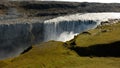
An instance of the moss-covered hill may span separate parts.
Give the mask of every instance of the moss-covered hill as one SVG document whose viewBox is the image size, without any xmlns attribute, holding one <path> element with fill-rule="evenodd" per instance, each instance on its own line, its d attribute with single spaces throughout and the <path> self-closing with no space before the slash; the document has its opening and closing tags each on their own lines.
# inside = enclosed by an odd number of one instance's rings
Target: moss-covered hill
<svg viewBox="0 0 120 68">
<path fill-rule="evenodd" d="M 20 55 L 20 56 L 14 58 L 10 58 L 5 60 L 0 61 L 0 68 L 120 68 L 120 32 L 120 23 L 112 25 L 111 25 L 99 27 L 95 29 L 91 30 L 87 31 L 89 32 L 84 32 L 76 37 L 70 41 L 63 43 L 65 42 L 53 41 L 45 42 L 32 47 L 32 49 L 25 53 Z"/>
</svg>

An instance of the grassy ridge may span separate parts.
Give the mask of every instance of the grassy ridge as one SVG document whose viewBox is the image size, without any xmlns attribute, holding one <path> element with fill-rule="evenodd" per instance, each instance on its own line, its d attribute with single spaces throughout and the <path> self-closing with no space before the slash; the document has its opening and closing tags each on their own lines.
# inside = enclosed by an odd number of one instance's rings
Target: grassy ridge
<svg viewBox="0 0 120 68">
<path fill-rule="evenodd" d="M 97 44 L 106 44 L 118 41 L 120 41 L 120 30 L 119 32 L 120 28 L 120 24 L 112 24 L 114 25 L 102 26 L 97 28 L 97 29 L 91 30 L 88 32 L 92 34 L 91 35 L 87 34 L 85 35 L 83 34 L 79 35 L 75 42 L 76 42 L 76 45 L 85 46 L 89 46 Z"/>
<path fill-rule="evenodd" d="M 68 41 L 66 45 L 64 42 L 55 41 L 51 41 L 36 45 L 37 46 L 33 46 L 33 48 L 29 51 L 15 58 L 8 59 L 6 60 L 0 61 L 0 67 L 3 68 L 120 68 L 120 57 L 119 59 L 120 41 L 120 23 L 112 25 L 111 25 L 99 27 L 96 29 L 95 29 L 88 31 L 90 33 L 83 33 L 77 36 L 76 37 L 76 38 L 71 41 Z M 104 53 L 102 52 L 98 52 L 102 50 L 109 51 L 109 49 L 108 50 L 103 49 L 104 47 L 108 48 L 110 48 L 112 52 L 108 55 L 110 56 L 104 56 Z M 64 47 L 68 45 L 69 42 L 69 45 L 77 45 L 71 50 L 66 47 Z M 116 50 L 114 48 L 114 46 L 117 46 L 118 53 L 117 51 L 118 56 L 117 57 L 114 55 L 114 49 L 116 53 Z M 114 44 L 114 42 L 117 42 L 117 44 Z M 105 46 L 109 46 L 110 47 L 107 47 Z M 103 47 L 101 47 L 102 45 Z M 89 54 L 90 52 L 90 56 Z M 101 49 L 98 49 L 99 48 Z M 82 51 L 84 52 L 81 52 Z M 87 54 L 89 55 L 86 55 Z"/>
</svg>

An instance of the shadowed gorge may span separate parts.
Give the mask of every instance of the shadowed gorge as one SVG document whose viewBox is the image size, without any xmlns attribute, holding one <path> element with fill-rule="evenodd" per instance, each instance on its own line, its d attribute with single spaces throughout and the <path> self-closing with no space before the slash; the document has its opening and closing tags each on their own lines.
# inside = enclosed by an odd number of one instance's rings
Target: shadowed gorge
<svg viewBox="0 0 120 68">
<path fill-rule="evenodd" d="M 52 1 L 35 1 L 37 0 L 23 1 L 24 0 L 15 1 L 11 0 L 13 1 L 5 2 L 0 1 L 0 68 L 120 68 L 120 14 L 120 3 L 103 3 L 75 2 L 62 2 L 56 1 L 58 2 Z"/>
<path fill-rule="evenodd" d="M 4 58 L 16 56 L 18 55 L 31 46 L 35 44 L 42 43 L 40 42 L 45 42 L 51 40 L 62 41 L 64 42 L 69 40 L 73 38 L 74 38 L 74 36 L 84 31 L 85 31 L 96 28 L 97 26 L 101 25 L 101 21 L 103 25 L 104 23 L 104 21 L 109 21 L 109 19 L 113 19 L 113 21 L 113 22 L 109 23 L 111 24 L 114 22 L 114 19 L 117 19 L 115 21 L 116 24 L 119 20 L 119 15 L 120 13 L 84 13 L 80 13 L 76 14 L 68 15 L 64 16 L 60 16 L 52 19 L 44 20 L 39 19 L 41 18 L 35 19 L 36 18 L 30 19 L 17 19 L 5 20 L 7 21 L 2 20 L 0 24 L 0 44 L 1 42 L 0 49 L 0 59 L 4 59 Z"/>
<path fill-rule="evenodd" d="M 51 40 L 55 40 L 64 41 L 68 40 L 74 37 L 74 33 L 80 33 L 80 32 L 93 28 L 95 25 L 96 27 L 97 22 L 93 21 L 88 21 L 90 20 L 86 21 L 63 21 L 56 24 L 52 22 L 46 23 L 42 22 L 41 23 L 39 19 L 36 23 L 36 21 L 31 23 L 30 22 L 11 24 L 7 25 L 9 24 L 4 24 L 0 25 L 0 45 L 1 43 L 0 48 L 0 59 L 3 59 L 8 57 L 12 57 L 21 54 L 19 53 L 23 53 L 29 50 L 30 50 L 31 45 L 47 41 Z M 71 34 L 70 36 L 68 35 Z M 71 38 L 66 38 L 69 37 Z M 73 33 L 71 33 L 72 31 Z M 71 27 L 73 28 L 70 28 Z M 68 37 L 65 37 L 66 36 Z"/>
<path fill-rule="evenodd" d="M 87 31 L 84 32 L 76 36 L 75 37 L 75 38 L 69 41 L 65 42 L 54 41 L 50 41 L 39 44 L 38 44 L 35 46 L 33 45 L 31 50 L 28 49 L 29 51 L 26 50 L 23 54 L 17 57 L 6 60 L 0 62 L 1 63 L 0 66 L 4 68 L 11 68 L 9 67 L 15 68 L 19 68 L 23 67 L 28 68 L 48 68 L 57 68 L 55 67 L 62 68 L 76 68 L 74 67 L 79 68 L 77 67 L 84 68 L 96 68 L 96 64 L 97 66 L 97 68 L 111 68 L 111 67 L 115 68 L 119 68 L 120 66 L 120 53 L 119 55 L 120 49 L 120 30 L 119 32 L 120 27 L 120 23 L 117 23 L 117 24 L 101 26 L 95 29 L 94 29 Z M 111 29 L 111 31 L 104 31 L 103 33 L 103 30 L 108 30 Z M 70 48 L 72 49 L 69 49 Z"/>
<path fill-rule="evenodd" d="M 67 37 L 63 38 L 65 37 L 61 38 L 62 36 L 66 36 L 69 35 L 70 32 L 72 32 L 74 33 L 70 35 L 73 35 L 75 33 L 79 33 L 86 30 L 93 28 L 94 28 L 95 25 L 96 27 L 97 22 L 93 21 L 89 21 L 89 20 L 87 21 L 63 21 L 56 24 L 51 22 L 47 23 L 41 22 L 37 21 L 39 22 L 34 22 L 30 24 L 31 23 L 21 24 L 15 24 L 5 25 L 7 24 L 1 25 L 0 29 L 2 30 L 0 30 L 1 34 L 0 32 L 1 37 L 0 39 L 1 45 L 0 47 L 2 51 L 0 52 L 3 52 L 3 56 L 4 54 L 7 55 L 4 53 L 9 53 L 8 55 L 13 52 L 19 52 L 19 51 L 16 50 L 16 51 L 13 50 L 17 49 L 18 46 L 21 46 L 18 48 L 21 50 L 20 52 L 22 51 L 27 48 L 33 44 L 40 43 L 46 41 L 53 40 L 66 41 L 67 39 Z M 65 34 L 66 35 L 62 34 L 65 32 L 69 32 Z M 4 52 L 4 50 L 7 51 L 8 52 Z M 19 48 L 23 48 L 24 49 L 21 49 Z M 71 27 L 73 28 L 70 28 Z M 4 49 L 3 48 L 4 46 Z"/>
</svg>

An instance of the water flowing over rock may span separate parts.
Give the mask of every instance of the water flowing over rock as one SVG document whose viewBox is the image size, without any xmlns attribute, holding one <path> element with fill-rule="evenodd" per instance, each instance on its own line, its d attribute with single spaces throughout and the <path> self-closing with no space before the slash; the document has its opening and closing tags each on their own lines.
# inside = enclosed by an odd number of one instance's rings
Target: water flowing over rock
<svg viewBox="0 0 120 68">
<path fill-rule="evenodd" d="M 44 35 L 45 39 L 44 40 L 46 41 L 51 40 L 66 41 L 67 41 L 73 38 L 74 36 L 75 35 L 87 30 L 96 28 L 98 25 L 101 25 L 101 22 L 104 21 L 109 21 L 109 19 L 120 19 L 120 13 L 116 13 L 112 12 L 113 13 L 80 13 L 71 15 L 63 16 L 58 17 L 53 19 L 47 20 L 44 22 L 45 26 L 44 25 L 45 31 L 45 37 Z"/>
<path fill-rule="evenodd" d="M 102 21 L 107 21 L 109 19 L 118 19 L 120 14 L 120 13 L 88 13 L 82 14 L 84 13 L 79 13 L 77 14 L 70 15 L 64 16 L 62 16 L 55 18 L 43 21 L 38 19 L 33 19 L 35 18 L 28 20 L 21 20 L 17 19 L 7 20 L 6 22 L 3 20 L 1 21 L 0 26 L 0 59 L 3 59 L 8 57 L 12 57 L 18 55 L 33 44 L 35 44 L 41 42 L 52 40 L 63 41 L 67 41 L 71 39 L 76 35 L 84 31 L 88 31 L 87 30 L 96 28 L 97 26 L 101 24 Z"/>
<path fill-rule="evenodd" d="M 44 32 L 45 32 L 44 36 L 45 34 L 44 38 L 45 36 L 44 40 L 46 41 L 51 40 L 64 41 L 64 42 L 69 40 L 75 37 L 73 36 L 84 31 L 95 28 L 96 27 L 97 27 L 98 22 L 96 21 L 90 20 L 86 20 L 80 21 L 82 20 L 78 20 L 76 21 L 62 21 L 58 23 L 53 22 L 45 23 L 44 26 Z"/>
</svg>

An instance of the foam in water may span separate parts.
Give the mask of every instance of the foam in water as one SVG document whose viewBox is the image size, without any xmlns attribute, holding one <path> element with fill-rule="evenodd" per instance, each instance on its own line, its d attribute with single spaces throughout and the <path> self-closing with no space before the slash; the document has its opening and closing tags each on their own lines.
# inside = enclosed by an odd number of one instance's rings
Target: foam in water
<svg viewBox="0 0 120 68">
<path fill-rule="evenodd" d="M 52 40 L 63 41 L 64 41 L 64 42 L 69 40 L 73 38 L 75 34 L 76 36 L 77 34 L 87 30 L 92 29 L 97 27 L 99 21 L 88 20 L 80 21 L 82 20 L 78 20 L 76 21 L 62 21 L 58 23 L 53 23 L 55 22 L 51 23 L 45 23 L 44 26 L 44 30 L 45 34 L 44 32 L 45 37 L 44 35 L 44 41 Z"/>
<path fill-rule="evenodd" d="M 62 40 L 64 42 L 69 40 L 73 38 L 75 38 L 73 37 L 79 33 L 75 33 L 71 32 L 70 33 L 68 32 L 65 32 L 61 33 L 59 37 L 56 39 L 60 41 Z"/>
</svg>

